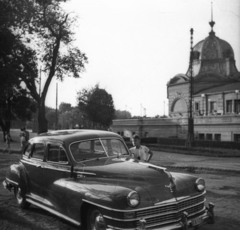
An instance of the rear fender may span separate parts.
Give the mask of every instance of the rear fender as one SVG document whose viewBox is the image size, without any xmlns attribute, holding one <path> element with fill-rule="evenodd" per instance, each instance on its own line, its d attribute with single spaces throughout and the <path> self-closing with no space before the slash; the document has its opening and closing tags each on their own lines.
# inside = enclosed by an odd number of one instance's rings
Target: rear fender
<svg viewBox="0 0 240 230">
<path fill-rule="evenodd" d="M 27 172 L 23 164 L 20 162 L 21 163 L 16 163 L 11 165 L 7 171 L 6 176 L 6 180 L 13 186 L 19 186 L 23 192 L 26 192 L 29 188 L 29 181 L 28 177 Z"/>
</svg>

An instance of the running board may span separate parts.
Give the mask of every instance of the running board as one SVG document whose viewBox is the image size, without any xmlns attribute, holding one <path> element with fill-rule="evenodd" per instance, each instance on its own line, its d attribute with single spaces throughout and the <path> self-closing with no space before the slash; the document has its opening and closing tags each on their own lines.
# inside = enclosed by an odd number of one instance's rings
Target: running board
<svg viewBox="0 0 240 230">
<path fill-rule="evenodd" d="M 38 203 L 28 198 L 26 198 L 26 201 L 45 210 L 55 215 L 68 221 L 78 226 L 82 225 L 81 224 L 81 223 L 70 218 L 65 215 L 62 214 L 56 211 L 51 209 L 52 208 L 45 207 L 45 206 Z"/>
</svg>

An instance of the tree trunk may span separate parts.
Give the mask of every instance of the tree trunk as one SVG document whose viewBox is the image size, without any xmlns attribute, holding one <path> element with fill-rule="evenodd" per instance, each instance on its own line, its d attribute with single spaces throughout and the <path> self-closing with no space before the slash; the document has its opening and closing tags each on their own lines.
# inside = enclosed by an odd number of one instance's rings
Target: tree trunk
<svg viewBox="0 0 240 230">
<path fill-rule="evenodd" d="M 39 105 L 38 112 L 38 134 L 40 134 L 48 131 L 48 122 L 46 118 L 45 117 L 45 105 L 46 104 L 42 103 Z"/>
</svg>

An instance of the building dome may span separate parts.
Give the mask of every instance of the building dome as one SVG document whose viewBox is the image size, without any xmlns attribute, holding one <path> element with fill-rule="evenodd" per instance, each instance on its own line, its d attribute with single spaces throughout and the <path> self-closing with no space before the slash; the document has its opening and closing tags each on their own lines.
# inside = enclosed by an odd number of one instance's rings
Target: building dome
<svg viewBox="0 0 240 230">
<path fill-rule="evenodd" d="M 227 58 L 234 59 L 234 52 L 230 44 L 224 40 L 221 39 L 216 36 L 214 32 L 210 32 L 208 37 L 201 41 L 196 44 L 193 49 L 194 53 L 194 58 L 197 59 L 205 60 L 218 59 L 225 59 Z"/>
<path fill-rule="evenodd" d="M 212 28 L 211 32 L 210 32 L 208 37 L 201 41 L 196 44 L 193 48 L 193 76 L 195 77 L 201 75 L 209 75 L 210 73 L 219 76 L 219 78 L 226 77 L 231 77 L 235 76 L 238 71 L 235 64 L 234 52 L 231 46 L 227 41 L 223 40 L 216 36 Z M 190 76 L 189 69 L 186 76 Z M 209 23 L 214 23 L 213 21 Z M 215 24 L 211 24 L 211 26 L 213 25 Z"/>
</svg>

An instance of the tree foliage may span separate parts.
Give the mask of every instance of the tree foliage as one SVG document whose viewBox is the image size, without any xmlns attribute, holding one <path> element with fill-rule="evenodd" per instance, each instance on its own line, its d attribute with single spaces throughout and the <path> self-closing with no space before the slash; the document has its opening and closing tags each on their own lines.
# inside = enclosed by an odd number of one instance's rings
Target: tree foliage
<svg viewBox="0 0 240 230">
<path fill-rule="evenodd" d="M 84 67 L 87 62 L 87 58 L 85 54 L 81 52 L 78 48 L 74 46 L 74 35 L 73 31 L 77 18 L 73 17 L 62 8 L 65 1 L 57 0 L 38 0 L 34 1 L 30 0 L 2 0 L 7 6 L 11 6 L 12 9 L 7 17 L 11 19 L 8 25 L 8 29 L 25 45 L 25 49 L 19 50 L 22 52 L 14 52 L 15 56 L 21 64 L 21 70 L 22 74 L 18 76 L 20 82 L 24 82 L 28 92 L 38 105 L 38 133 L 46 132 L 48 128 L 45 116 L 45 101 L 49 87 L 53 78 L 55 77 L 61 81 L 66 77 L 72 77 L 79 78 L 81 73 L 84 71 Z M 38 81 L 38 74 L 37 63 L 41 63 L 42 70 L 47 77 L 45 84 L 41 93 L 39 93 L 36 84 Z"/>
<path fill-rule="evenodd" d="M 115 113 L 115 118 L 118 119 L 130 119 L 132 117 L 130 112 L 125 110 L 124 111 L 118 110 L 116 110 Z"/>
<path fill-rule="evenodd" d="M 112 121 L 115 117 L 115 110 L 113 100 L 111 94 L 108 94 L 106 90 L 104 89 L 99 88 L 99 87 L 98 83 L 95 87 L 88 89 L 82 89 L 82 91 L 78 92 L 78 103 L 80 110 L 84 112 L 85 117 L 91 122 L 99 124 L 105 128 L 109 127 L 112 123 Z"/>
<path fill-rule="evenodd" d="M 83 118 L 83 114 L 81 112 L 78 107 L 72 107 L 71 104 L 67 103 L 61 103 L 59 110 L 59 126 L 61 129 L 76 128 L 86 128 L 86 125 Z"/>
<path fill-rule="evenodd" d="M 59 106 L 59 113 L 62 114 L 63 113 L 71 110 L 71 104 L 70 103 L 66 103 L 62 102 Z"/>
<path fill-rule="evenodd" d="M 13 13 L 16 9 L 6 1 L 2 0 L 0 3 L 0 13 L 1 17 L 0 22 L 0 41 L 1 45 L 0 54 L 0 120 L 0 126 L 4 133 L 10 130 L 11 120 L 18 118 L 22 120 L 30 120 L 32 113 L 36 111 L 36 104 L 33 99 L 29 96 L 28 91 L 21 85 L 22 81 L 22 78 L 26 77 L 26 74 L 23 70 L 22 62 L 19 59 L 20 56 L 28 65 L 32 66 L 32 70 L 36 70 L 36 66 L 34 60 L 35 56 L 34 51 L 24 45 L 18 36 L 16 36 L 10 28 L 14 26 Z"/>
</svg>

